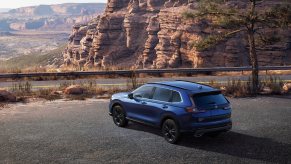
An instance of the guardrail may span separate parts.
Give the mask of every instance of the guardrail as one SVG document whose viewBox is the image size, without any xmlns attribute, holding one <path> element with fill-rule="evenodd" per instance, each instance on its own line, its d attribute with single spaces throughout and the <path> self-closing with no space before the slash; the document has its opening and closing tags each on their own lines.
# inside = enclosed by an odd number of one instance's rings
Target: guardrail
<svg viewBox="0 0 291 164">
<path fill-rule="evenodd" d="M 12 79 L 21 78 L 28 78 L 45 76 L 46 77 L 66 77 L 70 76 L 74 77 L 83 76 L 106 75 L 123 75 L 140 74 L 144 73 L 146 74 L 150 74 L 171 73 L 202 73 L 223 72 L 235 72 L 250 71 L 253 69 L 250 67 L 215 67 L 213 68 L 188 68 L 166 69 L 148 69 L 126 70 L 104 71 L 91 71 L 71 72 L 67 72 L 45 73 L 12 73 L 0 74 L 0 79 L 3 78 L 14 78 Z M 260 67 L 259 70 L 262 71 L 283 70 L 291 70 L 291 66 L 266 66 L 264 67 Z"/>
</svg>

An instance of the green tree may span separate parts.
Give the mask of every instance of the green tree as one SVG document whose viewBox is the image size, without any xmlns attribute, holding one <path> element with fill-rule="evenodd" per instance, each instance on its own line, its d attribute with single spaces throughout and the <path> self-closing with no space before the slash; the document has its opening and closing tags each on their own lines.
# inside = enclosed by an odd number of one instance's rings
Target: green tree
<svg viewBox="0 0 291 164">
<path fill-rule="evenodd" d="M 225 40 L 238 33 L 242 33 L 247 35 L 248 41 L 249 55 L 250 63 L 252 67 L 252 90 L 253 94 L 257 94 L 259 87 L 259 69 L 257 51 L 257 46 L 259 41 L 266 43 L 271 44 L 270 41 L 276 41 L 276 36 L 272 38 L 264 35 L 264 30 L 269 29 L 275 30 L 276 29 L 281 28 L 285 29 L 289 27 L 289 23 L 291 22 L 291 5 L 287 1 L 273 2 L 274 4 L 272 6 L 268 5 L 262 0 L 255 0 L 235 1 L 240 3 L 244 3 L 248 7 L 245 9 L 237 8 L 235 7 L 231 8 L 226 4 L 230 2 L 226 0 L 200 0 L 198 5 L 197 10 L 189 11 L 186 12 L 182 15 L 187 19 L 194 19 L 198 21 L 206 21 L 209 25 L 217 28 L 222 30 L 224 32 L 210 34 L 209 36 L 195 43 L 194 45 L 198 51 L 203 51 L 211 47 L 216 45 L 222 41 Z M 268 7 L 262 7 L 263 5 Z"/>
</svg>

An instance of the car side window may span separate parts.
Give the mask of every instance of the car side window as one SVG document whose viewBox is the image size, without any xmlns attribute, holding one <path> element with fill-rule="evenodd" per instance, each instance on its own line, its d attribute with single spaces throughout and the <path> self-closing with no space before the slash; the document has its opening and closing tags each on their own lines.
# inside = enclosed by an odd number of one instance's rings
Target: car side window
<svg viewBox="0 0 291 164">
<path fill-rule="evenodd" d="M 180 95 L 179 92 L 175 91 L 172 91 L 172 102 L 181 102 L 182 100 Z"/>
<path fill-rule="evenodd" d="M 160 101 L 169 102 L 171 101 L 172 93 L 172 91 L 167 89 L 157 87 L 155 90 L 154 95 L 153 93 L 153 97 L 152 99 Z"/>
<path fill-rule="evenodd" d="M 133 92 L 133 96 L 136 97 L 144 98 L 149 99 L 151 99 L 153 90 L 154 87 L 150 86 L 143 86 L 139 88 Z"/>
</svg>

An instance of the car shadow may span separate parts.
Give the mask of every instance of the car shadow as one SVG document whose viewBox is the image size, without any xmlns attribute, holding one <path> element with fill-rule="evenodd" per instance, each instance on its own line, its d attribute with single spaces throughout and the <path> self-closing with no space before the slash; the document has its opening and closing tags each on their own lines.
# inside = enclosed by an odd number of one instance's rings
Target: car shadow
<svg viewBox="0 0 291 164">
<path fill-rule="evenodd" d="M 205 136 L 200 138 L 196 138 L 191 135 L 183 135 L 182 139 L 176 146 L 180 146 L 207 151 L 234 156 L 237 157 L 263 161 L 265 162 L 286 163 L 290 162 L 291 158 L 290 153 L 291 155 L 291 144 L 281 143 L 269 138 L 258 137 L 233 131 L 230 131 L 219 136 L 215 138 Z M 130 129 L 154 134 L 162 137 L 160 130 L 156 128 L 151 127 L 136 123 L 130 123 L 127 128 Z"/>
<path fill-rule="evenodd" d="M 129 129 L 139 131 L 150 133 L 157 135 L 162 137 L 162 136 L 161 132 L 159 128 L 154 128 L 156 127 L 149 126 L 136 122 L 132 123 L 134 122 L 129 122 L 128 126 L 125 128 Z"/>
</svg>

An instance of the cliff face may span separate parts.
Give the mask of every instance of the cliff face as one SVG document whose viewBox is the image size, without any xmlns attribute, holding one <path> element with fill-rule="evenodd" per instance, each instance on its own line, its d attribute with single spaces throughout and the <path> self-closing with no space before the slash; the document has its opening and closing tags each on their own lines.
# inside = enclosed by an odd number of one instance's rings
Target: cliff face
<svg viewBox="0 0 291 164">
<path fill-rule="evenodd" d="M 241 33 L 215 47 L 203 52 L 198 52 L 192 47 L 192 43 L 214 30 L 208 27 L 206 22 L 198 22 L 182 19 L 182 13 L 187 10 L 196 8 L 197 2 L 193 0 L 168 0 L 164 1 L 158 0 L 109 0 L 104 14 L 94 19 L 87 26 L 75 26 L 68 45 L 64 53 L 64 66 L 73 66 L 107 68 L 117 67 L 128 68 L 134 66 L 137 68 L 157 68 L 196 67 L 235 66 L 241 66 L 248 65 L 249 61 L 247 57 L 248 52 L 246 40 Z M 290 47 L 291 35 L 289 31 L 283 34 L 289 39 L 274 46 L 266 47 L 259 52 L 260 65 L 276 65 L 291 64 L 290 60 Z M 239 1 L 235 1 L 231 5 L 239 5 Z"/>
</svg>

